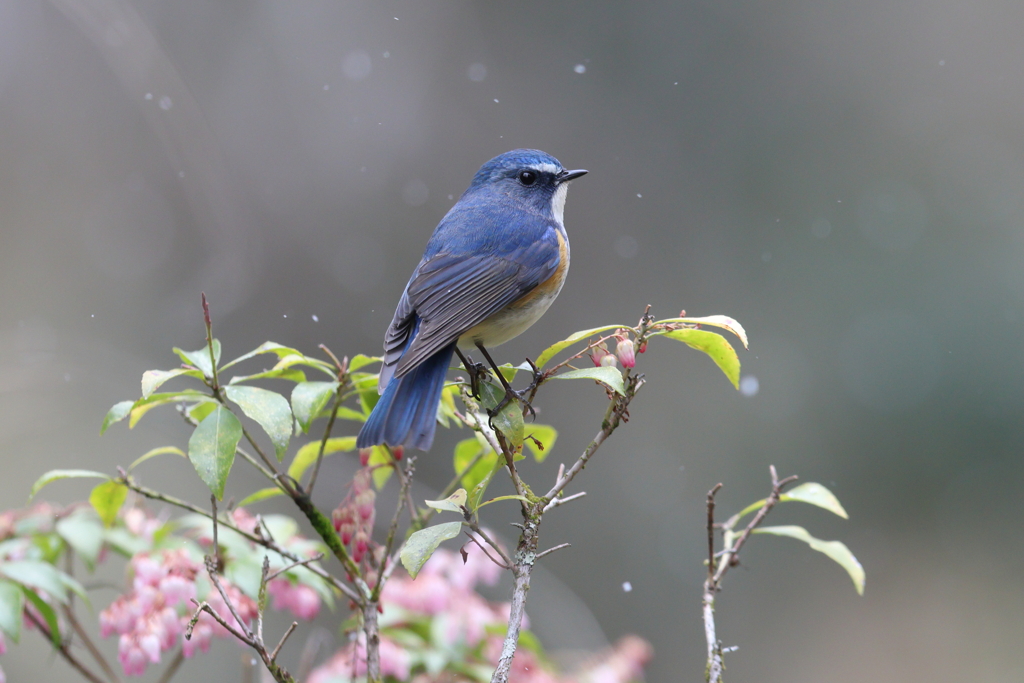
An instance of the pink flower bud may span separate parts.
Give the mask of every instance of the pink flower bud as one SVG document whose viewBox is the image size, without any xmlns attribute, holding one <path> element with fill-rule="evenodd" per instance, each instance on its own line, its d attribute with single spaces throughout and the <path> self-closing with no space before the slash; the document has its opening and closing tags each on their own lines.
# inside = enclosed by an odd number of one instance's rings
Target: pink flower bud
<svg viewBox="0 0 1024 683">
<path fill-rule="evenodd" d="M 395 461 L 401 461 L 404 455 L 404 446 L 399 445 L 392 448 L 392 454 Z"/>
<path fill-rule="evenodd" d="M 370 541 L 368 531 L 362 528 L 357 531 L 353 540 L 353 544 L 352 559 L 357 563 L 361 562 L 369 548 L 369 543 Z"/>
<path fill-rule="evenodd" d="M 365 467 L 368 465 L 370 456 L 372 449 L 370 448 L 364 448 L 359 450 L 359 458 L 361 466 Z"/>
<path fill-rule="evenodd" d="M 375 501 L 376 495 L 372 488 L 359 493 L 356 497 L 355 506 L 360 518 L 364 521 L 372 519 L 374 512 Z"/>
<path fill-rule="evenodd" d="M 616 356 L 624 368 L 633 368 L 635 365 L 635 354 L 633 341 L 629 337 L 624 337 L 617 343 Z"/>
<path fill-rule="evenodd" d="M 647 348 L 648 340 L 644 339 L 641 343 L 637 349 L 637 352 L 641 354 L 645 352 Z"/>
<path fill-rule="evenodd" d="M 591 350 L 590 356 L 595 366 L 599 367 L 603 364 L 603 360 L 610 355 L 606 343 L 602 342 Z"/>
<path fill-rule="evenodd" d="M 601 358 L 600 366 L 605 367 L 617 367 L 617 360 L 615 355 L 610 353 Z"/>
</svg>

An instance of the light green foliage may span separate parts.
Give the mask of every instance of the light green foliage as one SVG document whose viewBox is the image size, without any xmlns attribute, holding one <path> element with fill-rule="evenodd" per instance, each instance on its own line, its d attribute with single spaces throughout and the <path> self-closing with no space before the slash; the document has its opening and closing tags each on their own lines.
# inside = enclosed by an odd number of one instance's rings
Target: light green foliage
<svg viewBox="0 0 1024 683">
<path fill-rule="evenodd" d="M 291 409 L 287 400 L 280 394 L 259 387 L 237 385 L 225 387 L 224 391 L 228 399 L 240 406 L 245 415 L 259 424 L 271 439 L 278 461 L 282 460 L 287 450 L 292 431 L 293 421 Z"/>
<path fill-rule="evenodd" d="M 316 461 L 322 442 L 318 440 L 304 445 L 297 452 L 288 470 L 289 477 L 301 482 L 308 468 Z M 324 446 L 324 457 L 340 452 L 349 452 L 354 450 L 356 446 L 356 437 L 352 436 L 328 438 Z"/>
<path fill-rule="evenodd" d="M 189 441 L 188 453 L 190 460 L 202 480 L 218 498 L 222 500 L 225 485 L 235 457 L 236 448 L 242 436 L 242 427 L 240 421 L 230 411 L 223 407 L 218 407 L 204 419 L 194 431 Z"/>
<path fill-rule="evenodd" d="M 103 473 L 90 470 L 78 469 L 55 469 L 47 472 L 37 479 L 30 490 L 29 501 L 43 488 L 54 481 L 70 478 L 96 478 L 110 480 L 109 476 Z"/>
<path fill-rule="evenodd" d="M 317 417 L 337 390 L 339 386 L 337 382 L 303 382 L 296 385 L 292 391 L 291 397 L 292 411 L 302 430 L 307 433 L 313 420 Z"/>
<path fill-rule="evenodd" d="M 535 461 L 539 463 L 543 462 L 549 455 L 557 439 L 558 434 L 556 429 L 548 425 L 536 424 L 528 424 L 525 429 L 526 435 L 524 442 L 527 448 L 533 455 Z"/>
<path fill-rule="evenodd" d="M 177 347 L 172 349 L 181 359 L 185 363 L 192 366 L 201 371 L 204 377 L 212 379 L 214 363 L 219 364 L 221 352 L 221 346 L 219 341 L 215 339 L 212 341 L 213 353 L 213 361 L 211 362 L 210 352 L 209 348 L 205 346 L 198 350 L 194 351 L 185 351 Z"/>
<path fill-rule="evenodd" d="M 754 530 L 754 533 L 770 534 L 790 537 L 807 543 L 811 548 L 828 556 L 845 569 L 852 579 L 858 594 L 863 595 L 865 586 L 866 575 L 862 566 L 845 544 L 837 540 L 825 541 L 811 536 L 803 527 L 792 525 L 781 526 L 763 527 Z"/>
<path fill-rule="evenodd" d="M 382 489 L 393 474 L 394 470 L 392 466 L 393 460 L 392 456 L 387 448 L 382 445 L 376 445 L 371 448 L 368 460 L 368 466 L 373 467 L 372 476 L 375 485 L 378 490 Z"/>
<path fill-rule="evenodd" d="M 780 502 L 793 501 L 805 502 L 826 509 L 843 518 L 848 520 L 848 515 L 839 501 L 831 491 L 819 483 L 807 482 L 792 489 L 780 496 Z"/>
<path fill-rule="evenodd" d="M 467 493 L 465 489 L 459 488 L 450 496 L 443 500 L 426 500 L 424 501 L 427 506 L 440 511 L 449 511 L 461 514 L 467 502 Z"/>
<path fill-rule="evenodd" d="M 57 521 L 55 528 L 58 535 L 83 558 L 90 567 L 95 565 L 102 547 L 104 539 L 104 532 L 103 523 L 92 513 L 84 510 L 67 516 Z M 104 486 L 112 482 L 99 485 Z"/>
<path fill-rule="evenodd" d="M 725 374 L 735 388 L 739 389 L 740 369 L 740 361 L 735 351 L 725 338 L 716 333 L 697 329 L 686 328 L 667 332 L 662 336 L 682 342 L 692 348 L 703 352 L 708 355 Z"/>
<path fill-rule="evenodd" d="M 621 371 L 617 367 L 600 366 L 598 367 L 589 367 L 573 370 L 555 375 L 553 379 L 592 379 L 604 385 L 622 396 L 625 392 L 625 388 Z"/>
<path fill-rule="evenodd" d="M 563 350 L 578 342 L 589 338 L 610 330 L 618 329 L 629 326 L 615 325 L 604 326 L 576 332 L 565 339 L 550 346 L 537 356 L 535 362 L 538 368 L 542 368 L 556 355 Z"/>
<path fill-rule="evenodd" d="M 525 426 L 522 413 L 522 407 L 518 400 L 512 399 L 491 420 L 493 427 L 503 434 L 513 451 L 517 451 L 521 448 L 525 432 Z M 505 396 L 504 388 L 483 381 L 480 386 L 481 398 L 481 405 L 487 410 L 492 410 Z"/>
<path fill-rule="evenodd" d="M 402 549 L 400 556 L 403 565 L 414 579 L 424 564 L 443 541 L 457 537 L 461 532 L 462 522 L 450 522 L 440 524 L 422 529 L 410 535 Z"/>
<path fill-rule="evenodd" d="M 126 486 L 116 481 L 108 481 L 95 486 L 89 495 L 89 501 L 103 523 L 107 526 L 111 526 L 127 498 L 128 490 Z"/>
<path fill-rule="evenodd" d="M 185 452 L 178 448 L 173 446 L 156 447 L 148 451 L 137 459 L 128 467 L 127 471 L 130 472 L 143 463 L 154 457 L 164 454 L 173 454 L 181 456 L 183 458 L 187 458 Z"/>
<path fill-rule="evenodd" d="M 24 603 L 24 595 L 22 589 L 15 583 L 8 580 L 0 580 L 0 630 L 15 643 L 19 642 L 23 620 L 22 611 Z"/>
</svg>

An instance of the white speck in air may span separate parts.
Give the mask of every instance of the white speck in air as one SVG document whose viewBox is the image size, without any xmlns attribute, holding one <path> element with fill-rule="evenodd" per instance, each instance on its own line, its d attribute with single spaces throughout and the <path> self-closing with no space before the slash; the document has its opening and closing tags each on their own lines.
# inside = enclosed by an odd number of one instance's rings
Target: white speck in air
<svg viewBox="0 0 1024 683">
<path fill-rule="evenodd" d="M 311 317 L 314 322 L 319 322 L 319 317 L 315 314 L 314 313 Z"/>
<path fill-rule="evenodd" d="M 751 397 L 756 395 L 759 390 L 759 382 L 756 376 L 750 375 L 745 375 L 740 382 L 740 391 L 744 396 Z"/>
<path fill-rule="evenodd" d="M 152 100 L 153 98 L 153 97 L 152 93 L 147 93 L 144 99 L 148 101 Z"/>
<path fill-rule="evenodd" d="M 575 73 L 580 74 L 584 74 L 586 71 L 586 66 L 583 64 L 576 64 L 573 69 Z"/>
<path fill-rule="evenodd" d="M 283 314 L 283 318 L 287 318 L 288 316 L 287 314 Z"/>
<path fill-rule="evenodd" d="M 172 101 L 170 97 L 165 95 L 159 99 L 159 105 L 162 110 L 167 111 L 171 109 L 173 105 Z"/>
<path fill-rule="evenodd" d="M 627 593 L 632 591 L 632 587 L 631 582 L 627 581 L 622 584 L 622 590 Z"/>
<path fill-rule="evenodd" d="M 495 98 L 493 101 L 496 103 L 499 103 L 499 99 Z"/>
<path fill-rule="evenodd" d="M 642 194 L 641 193 L 637 193 L 637 198 L 642 198 Z"/>
</svg>

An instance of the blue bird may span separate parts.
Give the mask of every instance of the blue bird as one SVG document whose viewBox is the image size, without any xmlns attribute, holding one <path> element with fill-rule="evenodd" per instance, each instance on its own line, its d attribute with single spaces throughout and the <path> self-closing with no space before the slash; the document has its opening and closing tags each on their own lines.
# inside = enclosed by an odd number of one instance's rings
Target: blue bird
<svg viewBox="0 0 1024 683">
<path fill-rule="evenodd" d="M 436 228 L 402 295 L 384 341 L 384 358 L 377 389 L 382 395 L 357 437 L 359 449 L 378 444 L 403 445 L 429 451 L 435 433 L 437 408 L 453 353 L 458 353 L 469 371 L 475 371 L 458 348 L 478 348 L 492 366 L 496 367 L 486 348 L 500 345 L 525 331 L 544 314 L 562 288 L 569 264 L 569 244 L 562 218 L 569 181 L 586 174 L 585 170 L 566 170 L 557 159 L 539 150 L 517 149 L 498 156 L 485 163 L 473 178 L 469 187 Z M 508 399 L 516 394 L 498 372 Z"/>
</svg>

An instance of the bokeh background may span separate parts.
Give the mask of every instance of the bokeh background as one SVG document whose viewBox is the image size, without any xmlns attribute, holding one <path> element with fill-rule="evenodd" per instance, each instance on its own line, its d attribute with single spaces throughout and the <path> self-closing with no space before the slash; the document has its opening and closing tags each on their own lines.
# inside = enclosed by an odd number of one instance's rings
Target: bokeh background
<svg viewBox="0 0 1024 683">
<path fill-rule="evenodd" d="M 99 438 L 98 424 L 111 403 L 136 396 L 143 370 L 176 366 L 170 347 L 203 344 L 199 292 L 208 293 L 227 358 L 269 339 L 312 351 L 323 342 L 339 353 L 376 352 L 398 296 L 432 229 L 483 161 L 516 146 L 538 147 L 591 174 L 574 183 L 566 212 L 574 263 L 560 299 L 536 327 L 499 350 L 502 360 L 517 361 L 580 328 L 636 320 L 647 303 L 657 315 L 729 313 L 745 324 L 753 344 L 742 356 L 746 392 L 735 392 L 708 359 L 669 341 L 654 341 L 641 363 L 650 380 L 622 428 L 578 482 L 590 495 L 547 519 L 543 539 L 574 546 L 544 559 L 529 604 L 537 630 L 554 649 L 596 649 L 626 633 L 639 633 L 656 647 L 649 681 L 700 680 L 705 666 L 700 612 L 705 492 L 721 480 L 720 511 L 732 511 L 767 493 L 769 464 L 833 488 L 852 516 L 848 522 L 806 506 L 782 506 L 773 517 L 846 542 L 867 569 L 867 595 L 859 598 L 839 566 L 789 539 L 756 538 L 728 578 L 717 611 L 730 679 L 806 681 L 1018 681 L 1024 679 L 1024 556 L 1021 527 L 1024 287 L 1023 7 L 1014 0 L 862 2 L 472 2 L 300 0 L 4 0 L 0 8 L 0 484 L 4 507 L 23 506 L 30 483 L 47 468 L 76 466 L 110 471 L 153 446 L 186 443 L 188 432 L 171 410 Z M 603 394 L 586 383 L 558 383 L 540 394 L 541 419 L 562 431 L 551 459 L 526 474 L 545 483 L 584 446 L 599 424 Z M 10 680 L 73 680 L 36 637 L 0 658 Z M 186 462 L 147 463 L 147 481 L 203 501 L 202 489 Z M 451 445 L 464 434 L 443 434 L 418 469 L 424 498 L 449 479 Z M 221 643 L 220 655 L 184 669 L 205 680 L 236 680 L 238 650 Z M 354 465 L 340 456 L 327 465 L 317 502 L 333 508 Z M 261 484 L 240 465 L 228 485 L 235 496 Z M 47 490 L 55 500 L 82 499 L 86 486 L 66 482 Z M 499 531 L 515 516 L 511 506 L 487 519 Z"/>
</svg>

